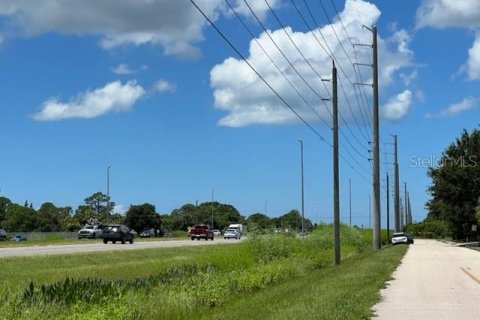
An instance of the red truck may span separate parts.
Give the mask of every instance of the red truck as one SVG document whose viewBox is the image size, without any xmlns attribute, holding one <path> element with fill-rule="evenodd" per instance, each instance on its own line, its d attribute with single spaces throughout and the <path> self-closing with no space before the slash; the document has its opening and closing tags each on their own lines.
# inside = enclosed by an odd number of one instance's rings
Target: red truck
<svg viewBox="0 0 480 320">
<path fill-rule="evenodd" d="M 214 240 L 214 235 L 213 230 L 209 228 L 211 227 L 208 225 L 195 225 L 190 231 L 189 235 L 190 233 L 191 240 L 197 239 L 198 240 L 202 238 L 208 241 L 208 239 Z"/>
</svg>

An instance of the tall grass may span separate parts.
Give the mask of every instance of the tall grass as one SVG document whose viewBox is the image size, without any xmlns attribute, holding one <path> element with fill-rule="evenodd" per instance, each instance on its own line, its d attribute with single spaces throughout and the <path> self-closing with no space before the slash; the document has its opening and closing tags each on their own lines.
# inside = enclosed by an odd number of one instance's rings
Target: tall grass
<svg viewBox="0 0 480 320">
<path fill-rule="evenodd" d="M 290 282 L 294 279 L 304 279 L 317 270 L 322 270 L 332 265 L 333 258 L 332 243 L 333 228 L 324 224 L 305 238 L 279 234 L 261 236 L 252 234 L 249 240 L 233 246 L 188 247 L 171 249 L 149 249 L 133 251 L 61 256 L 1 259 L 6 272 L 0 275 L 0 281 L 9 292 L 0 296 L 0 318 L 39 319 L 103 319 L 107 317 L 118 319 L 190 319 L 192 313 L 207 314 L 231 303 L 231 297 L 243 297 L 264 292 L 270 288 Z M 367 251 L 369 246 L 357 229 L 341 227 L 341 247 L 342 257 L 348 260 Z"/>
</svg>

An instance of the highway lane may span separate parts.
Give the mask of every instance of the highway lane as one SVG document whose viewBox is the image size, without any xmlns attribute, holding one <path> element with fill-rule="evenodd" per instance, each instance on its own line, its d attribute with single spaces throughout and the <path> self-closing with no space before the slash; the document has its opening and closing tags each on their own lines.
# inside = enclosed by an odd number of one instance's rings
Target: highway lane
<svg viewBox="0 0 480 320">
<path fill-rule="evenodd" d="M 153 248 L 167 248 L 187 246 L 199 246 L 219 244 L 233 244 L 244 240 L 244 237 L 240 240 L 225 240 L 217 237 L 214 241 L 196 240 L 177 240 L 155 241 L 136 241 L 132 244 L 123 244 L 119 243 L 113 244 L 112 243 L 104 244 L 100 242 L 70 245 L 57 245 L 39 246 L 17 247 L 0 248 L 0 258 L 8 257 L 21 256 L 50 255 L 81 253 L 118 250 L 129 250 Z"/>
<path fill-rule="evenodd" d="M 405 320 L 422 319 L 450 320 L 455 319 L 480 319 L 480 252 L 446 243 L 432 240 L 415 240 L 415 244 L 411 245 L 401 264 L 392 276 L 394 280 L 390 281 L 385 289 L 381 291 L 382 300 L 373 309 L 377 316 L 371 319 Z"/>
</svg>

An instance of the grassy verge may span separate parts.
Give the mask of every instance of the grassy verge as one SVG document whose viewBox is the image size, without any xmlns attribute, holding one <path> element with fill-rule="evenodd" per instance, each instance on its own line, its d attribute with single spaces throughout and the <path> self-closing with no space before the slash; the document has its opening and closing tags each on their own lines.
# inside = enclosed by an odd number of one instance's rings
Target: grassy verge
<svg viewBox="0 0 480 320">
<path fill-rule="evenodd" d="M 369 319 L 372 315 L 371 308 L 380 298 L 379 291 L 389 279 L 406 251 L 408 246 L 397 246 L 386 248 L 378 252 L 372 252 L 348 259 L 337 267 L 328 267 L 311 273 L 307 276 L 294 280 L 287 281 L 274 287 L 253 294 L 243 295 L 232 299 L 222 307 L 210 310 L 202 315 L 204 319 L 225 319 L 225 315 L 237 314 L 246 319 L 335 319 L 348 320 Z"/>
<path fill-rule="evenodd" d="M 403 254 L 402 247 L 388 248 L 374 254 L 369 253 L 370 244 L 365 242 L 359 230 L 345 227 L 341 229 L 343 264 L 339 267 L 332 267 L 332 226 L 322 226 L 305 239 L 283 235 L 251 236 L 250 240 L 234 245 L 217 245 L 205 247 L 187 247 L 171 249 L 153 249 L 119 252 L 94 253 L 77 255 L 2 259 L 2 272 L 0 276 L 0 319 L 168 319 L 191 319 L 193 313 L 196 318 L 245 318 L 262 319 L 287 319 L 298 318 L 297 314 L 309 319 L 319 319 L 317 305 L 323 309 L 331 307 L 326 314 L 331 315 L 333 309 L 338 309 L 339 318 L 347 319 L 350 314 L 368 314 L 369 309 L 378 295 L 378 290 L 389 276 Z M 341 302 L 346 308 L 337 306 Z M 274 316 L 280 310 L 280 316 Z"/>
</svg>

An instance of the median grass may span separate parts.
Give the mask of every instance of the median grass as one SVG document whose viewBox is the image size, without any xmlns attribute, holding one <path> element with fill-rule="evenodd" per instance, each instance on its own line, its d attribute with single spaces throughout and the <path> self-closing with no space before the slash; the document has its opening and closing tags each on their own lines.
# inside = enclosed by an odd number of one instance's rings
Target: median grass
<svg viewBox="0 0 480 320">
<path fill-rule="evenodd" d="M 31 257 L 2 259 L 2 272 L 0 276 L 0 319 L 106 319 L 190 319 L 192 314 L 197 318 L 222 318 L 226 316 L 257 319 L 288 319 L 297 318 L 297 314 L 309 319 L 320 319 L 317 308 L 330 308 L 329 315 L 337 308 L 338 319 L 363 319 L 344 316 L 352 314 L 369 314 L 370 307 L 378 298 L 378 290 L 388 278 L 404 252 L 406 247 L 389 248 L 373 254 L 358 230 L 342 227 L 342 261 L 341 267 L 332 267 L 332 226 L 322 226 L 305 239 L 285 235 L 251 236 L 249 240 L 235 245 L 224 245 L 143 250 L 44 257 Z M 280 310 L 283 317 L 274 316 Z"/>
</svg>

